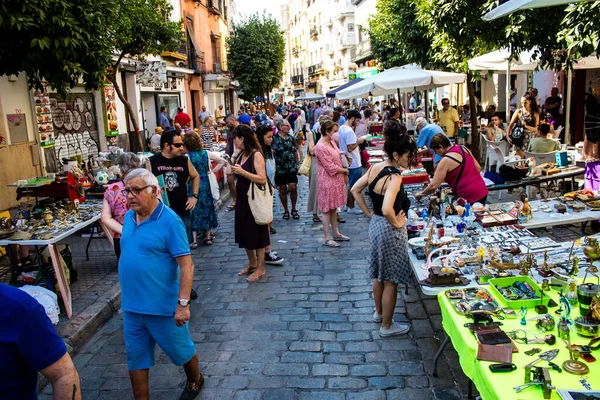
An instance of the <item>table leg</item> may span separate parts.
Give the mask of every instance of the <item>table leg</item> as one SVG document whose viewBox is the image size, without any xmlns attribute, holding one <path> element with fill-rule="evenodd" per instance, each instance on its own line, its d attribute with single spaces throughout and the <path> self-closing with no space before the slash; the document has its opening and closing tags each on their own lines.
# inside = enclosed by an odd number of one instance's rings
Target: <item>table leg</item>
<svg viewBox="0 0 600 400">
<path fill-rule="evenodd" d="M 65 270 L 67 267 L 60 253 L 55 245 L 49 244 L 48 248 L 51 258 L 55 274 L 65 308 L 68 319 L 72 317 L 72 302 L 70 288 L 65 274 Z"/>
<path fill-rule="evenodd" d="M 446 336 L 440 347 L 434 357 L 433 362 L 433 377 L 437 377 L 437 365 L 439 358 L 443 352 L 444 348 L 445 348 L 449 341 L 449 337 L 447 334 Z"/>
<path fill-rule="evenodd" d="M 86 261 L 89 261 L 89 247 L 93 238 L 95 229 L 95 227 L 98 225 L 95 223 L 91 225 L 91 232 L 86 248 Z"/>
<path fill-rule="evenodd" d="M 17 279 L 20 273 L 18 266 L 18 257 L 17 253 L 14 249 L 17 245 L 7 245 L 5 247 L 7 254 L 8 259 L 10 268 L 10 284 L 13 285 L 17 283 Z"/>
</svg>

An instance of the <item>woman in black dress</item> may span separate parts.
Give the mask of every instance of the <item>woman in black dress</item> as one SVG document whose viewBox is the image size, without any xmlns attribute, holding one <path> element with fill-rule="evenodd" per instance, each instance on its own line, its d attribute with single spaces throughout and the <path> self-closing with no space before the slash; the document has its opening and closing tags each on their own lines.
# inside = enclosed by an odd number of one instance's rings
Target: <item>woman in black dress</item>
<svg viewBox="0 0 600 400">
<path fill-rule="evenodd" d="M 233 132 L 233 144 L 240 152 L 236 165 L 229 165 L 228 174 L 237 174 L 236 191 L 235 228 L 235 241 L 240 247 L 245 249 L 248 257 L 248 264 L 240 271 L 239 275 L 251 274 L 247 279 L 250 282 L 256 282 L 265 275 L 264 261 L 265 257 L 265 249 L 270 243 L 268 225 L 257 225 L 249 206 L 247 194 L 252 182 L 263 185 L 267 184 L 265 160 L 263 156 L 257 138 L 249 127 L 245 125 L 239 125 Z"/>
</svg>

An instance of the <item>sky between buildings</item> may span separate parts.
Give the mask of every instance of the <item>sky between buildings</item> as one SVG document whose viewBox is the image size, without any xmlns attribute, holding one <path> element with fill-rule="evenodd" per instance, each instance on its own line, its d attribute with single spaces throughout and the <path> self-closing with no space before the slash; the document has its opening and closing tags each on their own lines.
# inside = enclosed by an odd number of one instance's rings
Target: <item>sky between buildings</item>
<svg viewBox="0 0 600 400">
<path fill-rule="evenodd" d="M 265 10 L 276 18 L 280 22 L 280 17 L 281 11 L 280 6 L 286 3 L 286 0 L 235 0 L 236 13 L 234 16 L 234 22 L 239 21 L 242 16 L 252 14 L 256 12 L 262 14 L 263 10 Z"/>
</svg>

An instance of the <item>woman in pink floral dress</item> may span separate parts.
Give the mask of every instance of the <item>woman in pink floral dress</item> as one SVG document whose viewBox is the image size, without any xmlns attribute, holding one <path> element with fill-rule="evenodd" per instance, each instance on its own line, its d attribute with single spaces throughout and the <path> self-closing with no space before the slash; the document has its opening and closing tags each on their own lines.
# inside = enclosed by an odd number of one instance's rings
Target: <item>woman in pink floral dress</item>
<svg viewBox="0 0 600 400">
<path fill-rule="evenodd" d="M 105 191 L 101 215 L 101 221 L 113 234 L 113 241 L 115 253 L 118 259 L 120 258 L 120 239 L 125 215 L 128 210 L 127 197 L 122 191 L 126 188 L 122 180 L 108 185 Z M 122 179 L 132 170 L 140 167 L 140 159 L 133 153 L 122 153 L 119 159 L 119 165 L 121 172 Z"/>
<path fill-rule="evenodd" d="M 348 169 L 342 167 L 339 149 L 336 144 L 331 138 L 338 130 L 338 124 L 330 120 L 325 120 L 321 125 L 321 138 L 315 147 L 315 154 L 317 161 L 318 172 L 317 179 L 318 183 L 317 190 L 317 196 L 318 208 L 322 213 L 322 219 L 324 235 L 323 245 L 331 247 L 338 247 L 341 245 L 336 241 L 349 241 L 348 237 L 341 234 L 338 229 L 338 222 L 336 218 L 336 209 L 343 206 L 346 202 L 346 194 L 344 176 L 349 174 Z M 330 225 L 333 232 L 333 237 L 330 233 Z"/>
</svg>

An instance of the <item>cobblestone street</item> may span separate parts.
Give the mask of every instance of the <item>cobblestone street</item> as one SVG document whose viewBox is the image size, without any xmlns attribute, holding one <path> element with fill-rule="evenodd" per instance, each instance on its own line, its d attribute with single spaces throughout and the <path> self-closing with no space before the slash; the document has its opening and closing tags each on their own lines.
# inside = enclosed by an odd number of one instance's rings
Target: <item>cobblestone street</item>
<svg viewBox="0 0 600 400">
<path fill-rule="evenodd" d="M 371 321 L 373 309 L 372 290 L 367 274 L 368 254 L 367 217 L 344 214 L 347 221 L 340 230 L 352 239 L 337 250 L 320 245 L 321 225 L 313 222 L 305 207 L 307 192 L 306 178 L 302 177 L 300 185 L 300 220 L 283 221 L 279 212 L 273 224 L 278 233 L 272 236 L 273 249 L 286 259 L 282 267 L 267 266 L 267 277 L 258 284 L 250 284 L 236 274 L 246 262 L 245 253 L 233 243 L 233 212 L 222 212 L 216 242 L 212 247 L 203 246 L 193 252 L 196 271 L 194 286 L 200 298 L 191 304 L 192 317 L 190 327 L 206 382 L 200 398 L 213 399 L 458 399 L 466 390 L 466 379 L 460 370 L 455 354 L 449 345 L 439 364 L 440 378 L 432 378 L 430 374 L 433 356 L 439 345 L 436 332 L 442 331 L 437 300 L 420 296 L 414 286 L 410 288 L 408 296 L 400 293 L 395 320 L 412 320 L 412 329 L 408 335 L 383 339 L 378 336 L 379 325 Z M 127 399 L 132 397 L 125 359 L 121 315 L 117 313 L 81 350 L 75 359 L 86 399 Z M 156 351 L 157 364 L 150 372 L 152 398 L 177 399 L 185 381 L 182 368 L 175 367 L 164 353 Z M 44 394 L 49 399 L 50 388 L 46 387 Z"/>
</svg>

